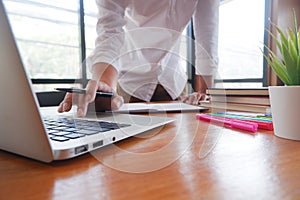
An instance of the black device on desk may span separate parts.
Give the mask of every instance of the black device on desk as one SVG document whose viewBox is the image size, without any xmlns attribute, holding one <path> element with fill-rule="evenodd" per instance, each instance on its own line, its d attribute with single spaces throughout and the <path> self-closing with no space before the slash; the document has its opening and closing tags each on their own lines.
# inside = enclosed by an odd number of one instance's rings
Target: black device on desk
<svg viewBox="0 0 300 200">
<path fill-rule="evenodd" d="M 97 91 L 96 93 L 96 97 L 94 103 L 90 103 L 88 107 L 88 112 L 100 112 L 107 111 L 111 110 L 111 98 L 115 95 L 111 92 Z M 86 90 L 85 89 L 77 88 L 55 88 L 56 90 L 65 92 L 81 94 L 86 94 Z"/>
<path fill-rule="evenodd" d="M 56 90 L 66 92 L 73 93 L 86 94 L 86 90 L 85 89 L 77 88 L 55 88 Z M 99 97 L 108 97 L 110 98 L 114 95 L 112 94 L 114 93 L 110 92 L 97 91 L 96 94 L 96 98 Z"/>
</svg>

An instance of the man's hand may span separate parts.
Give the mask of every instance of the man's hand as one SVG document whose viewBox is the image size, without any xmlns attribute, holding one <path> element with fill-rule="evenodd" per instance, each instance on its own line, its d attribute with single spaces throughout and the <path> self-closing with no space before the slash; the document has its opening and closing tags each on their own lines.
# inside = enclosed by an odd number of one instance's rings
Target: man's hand
<svg viewBox="0 0 300 200">
<path fill-rule="evenodd" d="M 180 98 L 183 103 L 185 103 L 193 105 L 199 105 L 199 102 L 203 100 L 208 100 L 208 96 L 205 93 L 195 92 L 193 93 L 192 93 L 188 95 L 183 96 Z"/>
<path fill-rule="evenodd" d="M 113 90 L 110 86 L 105 83 L 100 81 L 98 82 L 94 80 L 90 80 L 87 85 L 86 88 L 86 94 L 83 94 L 67 93 L 64 99 L 60 104 L 58 108 L 58 112 L 63 113 L 61 112 L 66 112 L 70 111 L 73 105 L 77 105 L 77 114 L 79 117 L 83 117 L 86 115 L 88 106 L 90 103 L 94 102 L 96 95 L 96 91 L 99 91 L 112 92 Z M 111 104 L 107 110 L 112 109 L 112 110 L 116 110 L 120 108 L 123 104 L 124 102 L 123 97 L 120 96 L 115 93 L 111 100 Z M 102 102 L 98 102 L 96 103 L 100 103 Z"/>
<path fill-rule="evenodd" d="M 91 70 L 92 72 L 92 80 L 89 81 L 86 87 L 86 94 L 82 95 L 84 94 L 67 93 L 63 101 L 59 104 L 58 112 L 66 112 L 70 111 L 73 105 L 77 105 L 77 114 L 79 117 L 83 117 L 87 114 L 88 105 L 94 101 L 96 96 L 96 91 L 113 92 L 113 88 L 115 88 L 117 81 L 118 74 L 116 70 L 112 65 L 105 63 L 100 62 L 93 65 Z M 111 105 L 108 106 L 107 110 L 114 110 L 118 109 L 122 106 L 124 102 L 123 98 L 115 93 L 111 101 Z M 97 101 L 97 105 L 102 102 Z"/>
<path fill-rule="evenodd" d="M 205 76 L 197 75 L 195 75 L 195 91 L 197 92 L 194 92 L 191 94 L 183 96 L 180 98 L 182 102 L 193 105 L 199 105 L 199 101 L 205 100 L 209 100 L 209 96 L 206 95 L 206 90 L 208 87 L 212 87 L 214 85 L 213 76 L 209 75 Z"/>
</svg>

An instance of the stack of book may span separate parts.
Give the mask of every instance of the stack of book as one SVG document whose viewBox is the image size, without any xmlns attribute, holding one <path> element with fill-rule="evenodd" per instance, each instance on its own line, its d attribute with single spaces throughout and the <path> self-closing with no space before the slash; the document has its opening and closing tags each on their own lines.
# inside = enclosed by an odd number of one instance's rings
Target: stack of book
<svg viewBox="0 0 300 200">
<path fill-rule="evenodd" d="M 209 88 L 205 91 L 210 97 L 210 101 L 203 101 L 199 104 L 204 107 L 211 108 L 240 111 L 260 113 L 271 113 L 269 95 L 268 88 Z"/>
</svg>

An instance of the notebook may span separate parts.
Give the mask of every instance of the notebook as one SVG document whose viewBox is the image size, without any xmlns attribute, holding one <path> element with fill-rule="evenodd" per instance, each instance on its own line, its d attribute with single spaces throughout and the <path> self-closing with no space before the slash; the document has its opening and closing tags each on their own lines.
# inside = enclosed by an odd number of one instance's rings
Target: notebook
<svg viewBox="0 0 300 200">
<path fill-rule="evenodd" d="M 184 103 L 175 101 L 171 103 L 162 103 L 164 102 L 156 103 L 150 103 L 152 104 L 146 103 L 126 103 L 118 110 L 113 111 L 113 112 L 118 113 L 160 113 L 179 112 L 198 112 L 206 110 L 208 110 L 208 108 L 197 106 L 191 105 Z"/>
<path fill-rule="evenodd" d="M 91 114 L 85 118 L 77 118 L 73 112 L 59 115 L 58 113 L 54 115 L 49 111 L 39 108 L 37 99 L 31 87 L 31 82 L 27 76 L 18 51 L 8 20 L 2 0 L 0 3 L 0 90 L 1 94 L 0 107 L 0 125 L 1 129 L 0 138 L 0 149 L 40 161 L 47 162 L 72 158 L 107 145 L 158 127 L 174 121 L 172 118 L 111 113 L 95 114 Z"/>
</svg>

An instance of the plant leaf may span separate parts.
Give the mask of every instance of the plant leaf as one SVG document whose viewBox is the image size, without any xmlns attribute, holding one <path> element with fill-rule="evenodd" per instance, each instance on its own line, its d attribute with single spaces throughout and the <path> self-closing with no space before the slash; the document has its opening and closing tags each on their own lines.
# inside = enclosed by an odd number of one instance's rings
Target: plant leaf
<svg viewBox="0 0 300 200">
<path fill-rule="evenodd" d="M 283 63 L 276 59 L 273 62 L 273 67 L 272 67 L 275 72 L 285 84 L 286 85 L 292 85 L 292 82 L 286 71 L 286 68 L 285 68 Z"/>
<path fill-rule="evenodd" d="M 280 79 L 287 85 L 291 84 L 290 83 L 290 80 L 287 74 L 287 73 L 286 69 L 284 65 L 275 55 L 270 49 L 268 49 L 269 53 L 269 58 L 268 56 L 264 54 L 264 56 L 268 63 Z"/>
<path fill-rule="evenodd" d="M 288 44 L 288 40 L 287 37 L 281 29 L 277 26 L 276 27 L 275 25 L 276 29 L 280 35 L 281 42 L 282 48 L 284 45 L 287 49 Z"/>
<path fill-rule="evenodd" d="M 293 16 L 294 28 L 294 32 L 296 39 L 295 37 L 296 43 L 296 48 L 299 55 L 299 46 L 300 46 L 298 42 L 296 41 L 299 41 L 298 37 L 299 39 L 298 32 L 299 34 L 297 26 L 297 21 L 295 9 L 293 11 Z"/>
<path fill-rule="evenodd" d="M 276 43 L 277 46 L 281 54 L 282 54 L 282 46 L 280 42 L 277 38 L 272 32 L 268 30 L 268 32 L 269 34 Z"/>
<path fill-rule="evenodd" d="M 300 31 L 298 31 L 297 35 L 298 43 L 297 41 L 298 45 L 298 49 L 299 47 L 300 48 Z M 299 56 L 300 54 L 300 49 L 299 49 L 298 54 Z"/>
<path fill-rule="evenodd" d="M 300 55 L 298 55 L 297 63 L 296 68 L 297 66 L 298 79 L 298 83 L 297 81 L 296 85 L 300 85 Z"/>
<path fill-rule="evenodd" d="M 297 45 L 296 46 L 297 41 L 294 33 L 290 28 L 288 31 L 289 39 L 288 43 L 289 51 L 290 55 L 291 53 L 291 57 L 294 63 L 298 62 L 297 61 L 298 54 Z"/>
<path fill-rule="evenodd" d="M 289 52 L 289 48 L 284 45 L 283 48 L 283 57 L 287 72 L 287 73 L 289 76 L 291 81 L 293 82 L 297 82 L 298 78 L 297 70 L 296 61 L 294 61 L 290 51 Z"/>
</svg>

